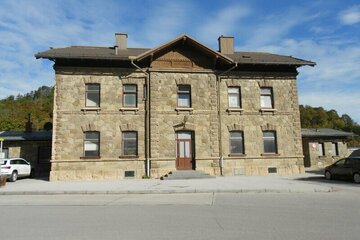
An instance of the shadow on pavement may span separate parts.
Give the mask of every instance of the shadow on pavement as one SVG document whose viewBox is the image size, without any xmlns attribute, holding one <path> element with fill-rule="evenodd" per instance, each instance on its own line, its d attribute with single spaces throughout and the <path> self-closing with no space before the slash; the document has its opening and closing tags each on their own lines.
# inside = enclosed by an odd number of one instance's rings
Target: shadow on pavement
<svg viewBox="0 0 360 240">
<path fill-rule="evenodd" d="M 344 179 L 328 180 L 323 176 L 308 176 L 310 177 L 307 177 L 297 178 L 293 180 L 308 182 L 320 183 L 336 185 L 341 185 L 356 186 L 360 186 L 360 185 L 355 183 L 350 179 Z"/>
</svg>

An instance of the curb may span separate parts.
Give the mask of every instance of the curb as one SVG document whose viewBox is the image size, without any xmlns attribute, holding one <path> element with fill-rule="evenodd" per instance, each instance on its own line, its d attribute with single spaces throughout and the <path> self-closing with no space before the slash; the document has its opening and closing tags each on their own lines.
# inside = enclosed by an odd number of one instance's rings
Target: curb
<svg viewBox="0 0 360 240">
<path fill-rule="evenodd" d="M 327 193 L 334 192 L 334 188 L 323 188 L 319 189 L 316 188 L 312 189 L 303 190 L 289 189 L 227 189 L 205 190 L 200 189 L 176 190 L 130 190 L 108 191 L 76 191 L 78 190 L 70 191 L 72 190 L 66 191 L 18 191 L 0 192 L 0 195 L 110 195 L 133 194 L 183 194 L 206 193 L 213 193 L 211 194 L 220 193 L 315 193 Z"/>
</svg>

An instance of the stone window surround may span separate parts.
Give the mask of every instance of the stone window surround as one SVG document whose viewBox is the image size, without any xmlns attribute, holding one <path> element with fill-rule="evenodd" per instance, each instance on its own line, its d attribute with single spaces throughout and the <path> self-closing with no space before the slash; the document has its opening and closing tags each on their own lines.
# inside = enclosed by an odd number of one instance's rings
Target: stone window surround
<svg viewBox="0 0 360 240">
<path fill-rule="evenodd" d="M 123 108 L 122 106 L 121 108 L 120 106 L 119 111 L 123 112 L 128 111 L 138 112 L 139 110 L 138 103 L 139 105 L 139 93 L 138 95 L 139 87 L 139 78 L 142 80 L 145 78 L 141 77 L 131 77 L 129 78 L 120 78 L 121 85 L 122 89 L 122 95 L 124 95 L 124 85 L 136 85 L 136 107 L 128 107 L 124 106 L 124 97 L 121 98 Z"/>
</svg>

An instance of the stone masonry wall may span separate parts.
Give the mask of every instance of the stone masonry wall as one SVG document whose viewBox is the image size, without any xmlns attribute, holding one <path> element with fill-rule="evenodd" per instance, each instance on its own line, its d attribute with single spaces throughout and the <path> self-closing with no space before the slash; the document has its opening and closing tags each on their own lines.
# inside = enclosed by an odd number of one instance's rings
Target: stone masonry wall
<svg viewBox="0 0 360 240">
<path fill-rule="evenodd" d="M 196 169 L 215 175 L 220 175 L 220 157 L 223 157 L 224 168 L 222 172 L 226 175 L 268 175 L 268 167 L 276 167 L 279 174 L 303 173 L 303 163 L 297 90 L 295 74 L 260 73 L 256 74 L 235 72 L 230 76 L 222 77 L 220 84 L 220 106 L 217 105 L 217 76 L 212 72 L 173 72 L 151 71 L 150 75 L 151 123 L 150 141 L 151 173 L 152 177 L 158 177 L 170 171 L 176 170 L 176 130 L 188 130 L 194 132 Z M 56 83 L 54 125 L 51 180 L 98 179 L 123 179 L 126 171 L 134 171 L 136 179 L 145 175 L 145 103 L 143 99 L 143 87 L 145 83 L 145 74 L 128 70 L 119 69 L 56 68 Z M 100 159 L 83 159 L 83 132 L 88 130 L 100 132 Z M 132 130 L 138 132 L 138 158 L 123 158 L 121 151 L 122 139 L 121 131 Z M 245 156 L 229 156 L 229 132 L 232 128 L 244 131 Z M 101 93 L 100 108 L 95 110 L 85 109 L 85 83 L 100 83 Z M 137 100 L 139 108 L 128 110 L 122 107 L 122 88 L 125 83 L 137 84 L 138 90 Z M 264 130 L 276 130 L 277 136 L 278 154 L 264 157 L 262 131 Z M 272 87 L 274 92 L 275 111 L 260 111 L 260 86 Z M 186 110 L 177 108 L 177 85 L 190 84 L 192 107 Z M 228 111 L 227 86 L 240 86 L 242 105 L 240 111 Z M 221 132 L 219 124 L 218 106 L 221 114 Z M 222 139 L 221 154 L 219 144 L 219 131 Z"/>
</svg>

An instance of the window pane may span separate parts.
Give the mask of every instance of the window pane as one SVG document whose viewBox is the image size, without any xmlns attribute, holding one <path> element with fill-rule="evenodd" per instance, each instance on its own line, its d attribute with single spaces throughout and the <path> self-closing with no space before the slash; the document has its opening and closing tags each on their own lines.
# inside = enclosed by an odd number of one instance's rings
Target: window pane
<svg viewBox="0 0 360 240">
<path fill-rule="evenodd" d="M 100 98 L 99 100 L 100 95 L 99 97 L 99 92 L 87 92 L 86 97 L 87 98 L 86 101 L 86 106 L 91 107 L 97 107 L 99 106 Z"/>
<path fill-rule="evenodd" d="M 127 92 L 136 92 L 136 85 L 124 85 L 124 91 Z"/>
<path fill-rule="evenodd" d="M 86 90 L 95 90 L 99 91 L 100 89 L 100 85 L 98 84 L 86 84 Z"/>
<path fill-rule="evenodd" d="M 178 132 L 178 134 L 177 138 L 180 139 L 191 139 L 191 133 L 185 132 Z"/>
<path fill-rule="evenodd" d="M 179 93 L 178 96 L 178 106 L 183 107 L 190 107 L 190 95 L 186 93 Z"/>
<path fill-rule="evenodd" d="M 318 149 L 319 153 L 318 151 L 319 156 L 324 156 L 324 152 L 325 154 L 324 149 L 324 144 L 322 143 L 318 143 Z"/>
<path fill-rule="evenodd" d="M 99 138 L 99 133 L 97 132 L 85 132 L 85 139 L 87 140 L 91 140 L 89 139 L 93 140 L 97 140 L 98 142 Z"/>
<path fill-rule="evenodd" d="M 229 95 L 229 107 L 240 107 L 240 105 L 239 96 L 234 94 L 230 94 L 232 95 Z"/>
<path fill-rule="evenodd" d="M 228 89 L 228 93 L 232 93 L 239 94 L 239 88 L 237 87 L 229 87 Z"/>
<path fill-rule="evenodd" d="M 242 138 L 242 132 L 237 131 L 235 132 L 230 132 L 230 137 L 233 138 Z"/>
<path fill-rule="evenodd" d="M 178 86 L 178 91 L 190 91 L 190 86 L 186 85 L 182 85 Z"/>
<path fill-rule="evenodd" d="M 277 152 L 276 145 L 276 141 L 275 132 L 263 132 L 264 148 L 264 153 L 275 153 Z"/>
<path fill-rule="evenodd" d="M 230 132 L 230 153 L 241 154 L 243 154 L 244 150 L 243 149 L 243 133 L 239 131 L 235 131 L 237 132 Z"/>
<path fill-rule="evenodd" d="M 236 139 L 232 139 L 231 142 L 230 149 L 230 153 L 243 153 L 243 144 L 242 139 L 238 140 Z"/>
<path fill-rule="evenodd" d="M 137 155 L 137 147 L 136 140 L 124 140 L 124 155 Z"/>
<path fill-rule="evenodd" d="M 264 108 L 272 108 L 272 100 L 271 96 L 261 96 L 261 107 Z"/>
<path fill-rule="evenodd" d="M 271 95 L 271 88 L 261 88 L 261 94 L 264 95 Z"/>
<path fill-rule="evenodd" d="M 129 106 L 136 107 L 136 95 L 134 94 L 124 94 L 124 106 Z"/>
<path fill-rule="evenodd" d="M 183 158 L 185 157 L 185 142 L 181 142 L 179 143 L 180 151 L 179 149 L 180 155 L 180 157 Z"/>
<path fill-rule="evenodd" d="M 123 132 L 123 154 L 126 155 L 137 155 L 137 132 Z"/>
<path fill-rule="evenodd" d="M 124 139 L 136 139 L 137 133 L 135 132 L 124 132 L 123 135 Z"/>
</svg>

